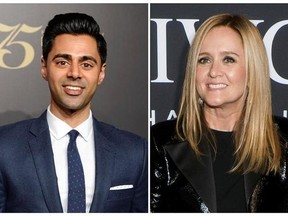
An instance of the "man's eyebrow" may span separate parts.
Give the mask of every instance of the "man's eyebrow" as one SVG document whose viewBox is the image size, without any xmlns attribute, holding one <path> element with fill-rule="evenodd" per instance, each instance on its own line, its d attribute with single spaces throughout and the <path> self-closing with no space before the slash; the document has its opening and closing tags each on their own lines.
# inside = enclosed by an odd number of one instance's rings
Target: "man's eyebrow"
<svg viewBox="0 0 288 216">
<path fill-rule="evenodd" d="M 54 61 L 56 58 L 62 58 L 71 60 L 72 58 L 72 56 L 68 54 L 63 54 L 59 53 L 61 54 L 56 54 L 53 58 Z M 85 61 L 90 60 L 96 63 L 97 63 L 97 61 L 94 57 L 90 56 L 81 56 L 80 59 L 81 61 Z"/>
<path fill-rule="evenodd" d="M 82 61 L 90 60 L 96 63 L 97 65 L 97 61 L 94 57 L 90 56 L 83 56 L 80 58 L 81 60 Z"/>
<path fill-rule="evenodd" d="M 55 60 L 57 58 L 72 59 L 72 56 L 68 54 L 63 54 L 59 53 L 61 54 L 56 54 L 53 58 L 52 60 Z"/>
</svg>

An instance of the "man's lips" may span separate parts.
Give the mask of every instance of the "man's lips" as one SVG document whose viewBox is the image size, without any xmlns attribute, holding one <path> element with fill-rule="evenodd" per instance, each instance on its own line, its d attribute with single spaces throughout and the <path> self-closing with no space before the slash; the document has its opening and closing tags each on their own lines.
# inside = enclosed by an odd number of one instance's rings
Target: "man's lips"
<svg viewBox="0 0 288 216">
<path fill-rule="evenodd" d="M 64 87 L 63 85 L 65 93 L 69 95 L 76 96 L 80 95 L 81 94 L 82 94 L 84 88 L 80 86 L 70 85 L 65 85 Z"/>
<path fill-rule="evenodd" d="M 64 87 L 70 90 L 73 90 L 78 91 L 76 90 L 81 90 L 82 88 L 78 86 L 66 86 Z"/>
</svg>

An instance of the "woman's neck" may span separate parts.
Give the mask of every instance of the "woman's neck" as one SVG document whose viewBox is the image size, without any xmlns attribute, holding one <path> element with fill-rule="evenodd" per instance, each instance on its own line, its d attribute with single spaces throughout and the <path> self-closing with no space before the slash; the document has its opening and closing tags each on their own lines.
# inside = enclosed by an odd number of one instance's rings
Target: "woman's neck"
<svg viewBox="0 0 288 216">
<path fill-rule="evenodd" d="M 207 122 L 209 128 L 221 131 L 233 131 L 234 128 L 236 123 L 239 119 L 241 114 L 241 111 L 233 110 L 233 111 L 220 108 L 204 108 L 204 115 Z"/>
</svg>

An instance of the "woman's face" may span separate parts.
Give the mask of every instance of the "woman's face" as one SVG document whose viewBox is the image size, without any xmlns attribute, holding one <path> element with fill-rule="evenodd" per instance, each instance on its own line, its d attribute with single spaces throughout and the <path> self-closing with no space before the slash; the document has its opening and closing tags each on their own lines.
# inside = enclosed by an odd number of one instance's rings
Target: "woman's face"
<svg viewBox="0 0 288 216">
<path fill-rule="evenodd" d="M 204 108 L 226 108 L 238 110 L 241 109 L 244 102 L 243 98 L 246 81 L 246 75 L 244 49 L 240 35 L 229 27 L 219 26 L 220 27 L 215 27 L 210 30 L 204 39 L 200 49 L 196 72 L 196 87 L 198 93 L 204 102 Z"/>
</svg>

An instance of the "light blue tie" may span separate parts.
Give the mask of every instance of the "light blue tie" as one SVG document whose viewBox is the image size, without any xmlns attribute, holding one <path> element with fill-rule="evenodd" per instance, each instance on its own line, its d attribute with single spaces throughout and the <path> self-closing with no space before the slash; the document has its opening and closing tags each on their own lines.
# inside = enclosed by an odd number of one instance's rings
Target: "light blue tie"
<svg viewBox="0 0 288 216">
<path fill-rule="evenodd" d="M 75 130 L 71 130 L 69 133 L 70 139 L 67 151 L 68 163 L 68 212 L 76 212 L 81 213 L 85 212 L 86 208 L 85 184 L 84 174 L 80 156 L 77 148 L 76 141 L 77 137 L 79 134 L 79 132 Z"/>
</svg>

